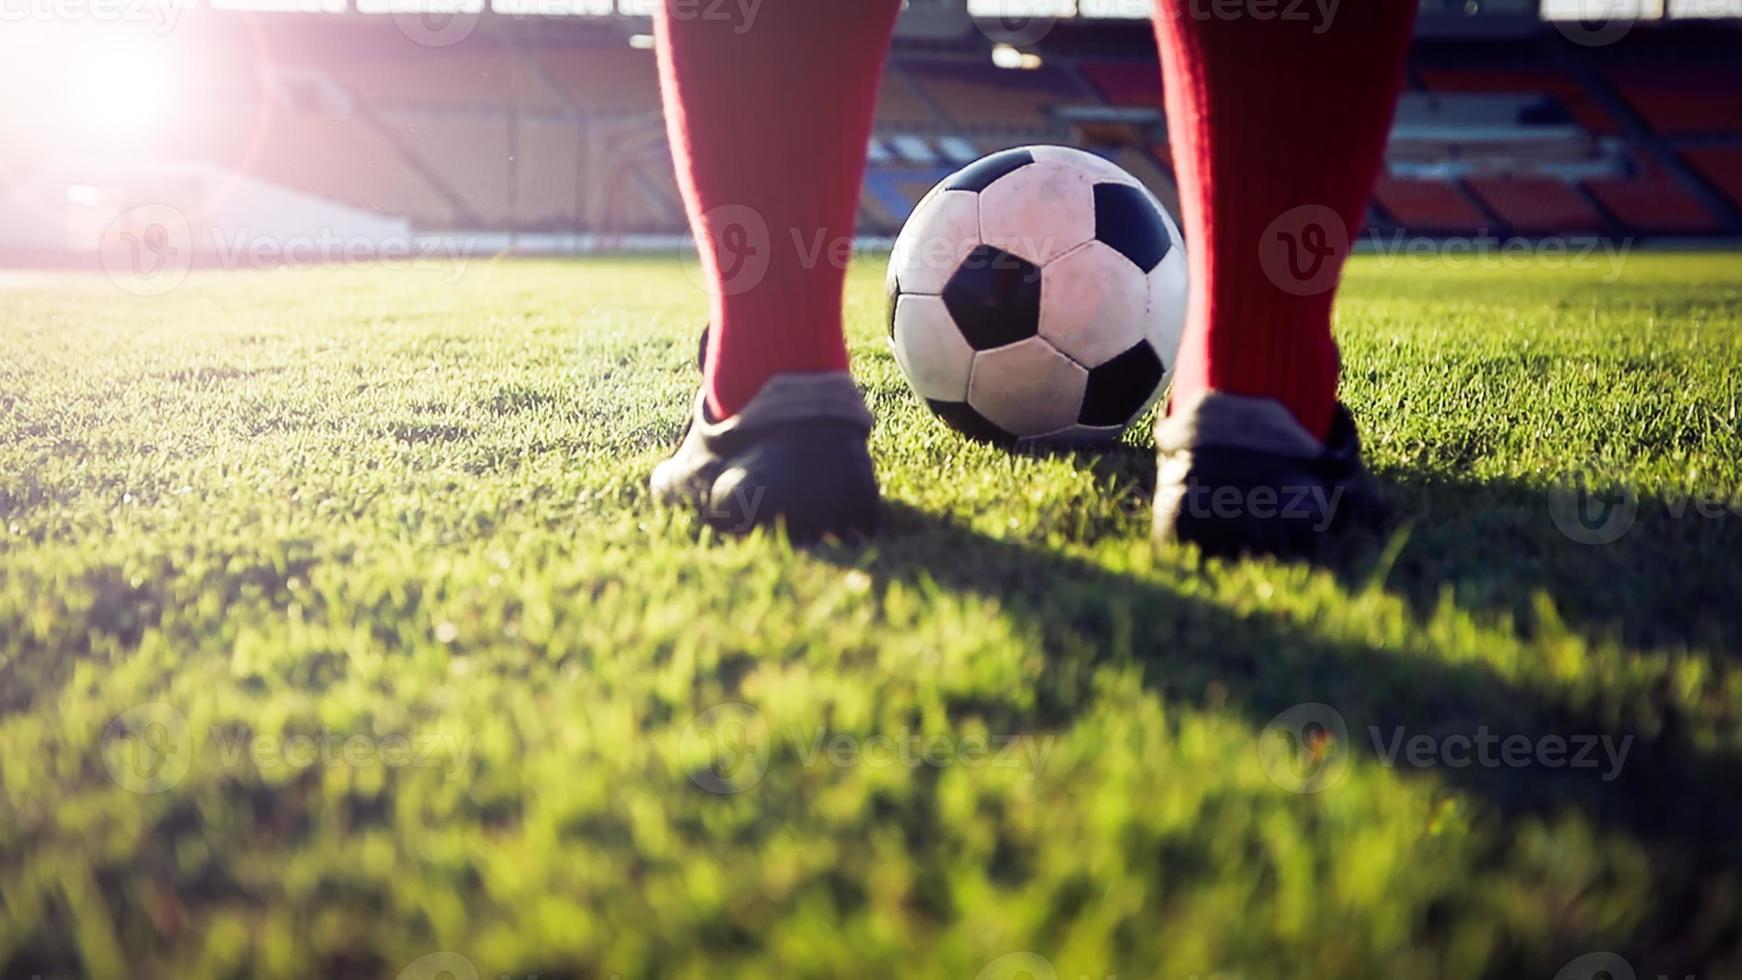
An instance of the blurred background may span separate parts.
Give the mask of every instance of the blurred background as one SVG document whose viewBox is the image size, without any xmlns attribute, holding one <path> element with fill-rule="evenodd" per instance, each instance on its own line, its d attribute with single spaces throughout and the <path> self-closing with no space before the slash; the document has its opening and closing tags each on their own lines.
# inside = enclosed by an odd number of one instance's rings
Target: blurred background
<svg viewBox="0 0 1742 980">
<path fill-rule="evenodd" d="M 464 236 L 476 251 L 545 254 L 671 248 L 685 228 L 660 112 L 646 0 L 140 0 L 0 0 L 0 265 L 49 266 L 88 264 L 107 247 L 205 256 L 235 242 L 329 236 L 359 251 Z M 1742 234 L 1742 0 L 1627 2 L 1620 0 L 1426 2 L 1382 181 L 1368 217 L 1373 232 L 1428 235 L 1603 235 L 1653 239 L 1712 238 Z M 861 204 L 861 235 L 892 236 L 923 192 L 944 174 L 989 151 L 1031 142 L 1073 143 L 1115 159 L 1175 207 L 1156 55 L 1144 0 L 1033 0 L 1017 3 L 910 0 L 884 84 Z M 697 15 L 734 17 L 753 30 L 756 0 L 692 0 Z M 1358 15 L 1320 0 L 1295 4 L 1306 18 Z"/>
</svg>

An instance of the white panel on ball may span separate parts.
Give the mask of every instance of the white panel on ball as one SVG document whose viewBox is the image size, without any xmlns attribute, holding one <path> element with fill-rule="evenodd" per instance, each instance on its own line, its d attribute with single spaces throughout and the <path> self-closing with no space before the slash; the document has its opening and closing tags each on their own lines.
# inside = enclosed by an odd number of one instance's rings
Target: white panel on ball
<svg viewBox="0 0 1742 980">
<path fill-rule="evenodd" d="M 1085 367 L 1094 368 L 1126 351 L 1149 334 L 1149 288 L 1141 271 L 1120 253 L 1102 242 L 1093 241 L 1055 260 L 1043 268 L 1039 332 L 1057 348 Z"/>
<path fill-rule="evenodd" d="M 1089 173 L 1098 182 L 1121 183 L 1142 186 L 1138 180 L 1118 165 L 1097 154 L 1072 147 L 1052 145 L 1039 145 L 1028 148 L 1036 161 L 1078 166 Z"/>
<path fill-rule="evenodd" d="M 1148 276 L 1148 290 L 1150 314 L 1146 321 L 1150 329 L 1149 340 L 1162 359 L 1170 375 L 1174 367 L 1185 321 L 1188 296 L 1189 266 L 1184 249 L 1176 246 Z"/>
<path fill-rule="evenodd" d="M 966 396 L 974 353 L 953 322 L 942 299 L 935 296 L 907 294 L 897 299 L 891 345 L 903 373 L 916 393 L 923 398 L 947 401 L 962 401 Z"/>
<path fill-rule="evenodd" d="M 968 401 L 981 415 L 1018 439 L 1053 433 L 1074 425 L 1080 411 L 1088 377 L 1087 371 L 1039 337 L 977 354 L 970 379 Z"/>
<path fill-rule="evenodd" d="M 891 254 L 891 269 L 903 293 L 938 295 L 966 256 L 981 244 L 980 229 L 980 196 L 970 191 L 945 191 L 929 198 L 910 217 Z"/>
<path fill-rule="evenodd" d="M 980 193 L 980 227 L 984 242 L 1037 264 L 1042 265 L 1095 237 L 1094 185 L 1089 174 L 1080 168 L 1063 163 L 1037 161 L 1003 176 Z"/>
</svg>

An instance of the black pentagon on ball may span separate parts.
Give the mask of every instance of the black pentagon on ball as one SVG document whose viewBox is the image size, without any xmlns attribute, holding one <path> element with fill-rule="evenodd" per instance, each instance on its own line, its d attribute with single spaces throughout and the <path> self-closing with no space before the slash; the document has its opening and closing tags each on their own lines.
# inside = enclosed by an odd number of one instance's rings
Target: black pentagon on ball
<svg viewBox="0 0 1742 980">
<path fill-rule="evenodd" d="M 928 405 L 949 426 L 971 439 L 999 445 L 1013 445 L 1017 438 L 983 416 L 968 403 L 933 400 L 928 399 Z"/>
<path fill-rule="evenodd" d="M 1042 281 L 1039 266 L 992 246 L 980 245 L 967 255 L 943 289 L 942 297 L 953 321 L 973 350 L 986 350 L 1011 344 L 1038 335 Z"/>
<path fill-rule="evenodd" d="M 1023 149 L 1013 149 L 991 154 L 962 169 L 950 177 L 943 186 L 945 190 L 960 190 L 980 192 L 1002 177 L 1035 161 L 1032 153 Z"/>
<path fill-rule="evenodd" d="M 1161 213 L 1146 193 L 1139 188 L 1124 184 L 1099 184 L 1094 187 L 1096 226 L 1096 239 L 1120 252 L 1146 274 L 1156 268 L 1172 247 L 1171 237 Z"/>
<path fill-rule="evenodd" d="M 1137 345 L 1098 367 L 1090 371 L 1079 421 L 1081 425 L 1102 427 L 1128 424 L 1152 397 L 1165 372 L 1161 359 L 1147 341 L 1140 341 Z"/>
</svg>

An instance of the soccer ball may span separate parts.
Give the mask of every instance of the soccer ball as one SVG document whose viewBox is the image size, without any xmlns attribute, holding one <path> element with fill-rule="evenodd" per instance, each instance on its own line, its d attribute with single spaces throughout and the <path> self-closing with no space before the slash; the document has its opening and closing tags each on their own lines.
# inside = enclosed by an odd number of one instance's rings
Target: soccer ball
<svg viewBox="0 0 1742 980">
<path fill-rule="evenodd" d="M 1114 439 L 1154 403 L 1171 373 L 1185 314 L 1188 270 L 1179 231 L 1165 209 L 1135 177 L 1097 155 L 1065 146 L 1031 146 L 987 156 L 943 180 L 921 200 L 896 241 L 889 268 L 890 344 L 909 385 L 946 423 L 972 437 L 1001 443 L 1090 442 Z"/>
</svg>

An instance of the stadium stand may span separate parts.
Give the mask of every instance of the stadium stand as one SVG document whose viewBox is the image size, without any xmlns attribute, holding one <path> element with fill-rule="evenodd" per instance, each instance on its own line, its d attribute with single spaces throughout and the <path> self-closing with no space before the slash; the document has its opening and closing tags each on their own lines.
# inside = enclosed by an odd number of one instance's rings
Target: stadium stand
<svg viewBox="0 0 1742 980">
<path fill-rule="evenodd" d="M 1459 186 L 1450 181 L 1403 178 L 1388 175 L 1381 178 L 1375 190 L 1374 200 L 1394 224 L 1424 234 L 1473 234 L 1488 224 L 1486 218 Z"/>
<path fill-rule="evenodd" d="M 1078 71 L 1110 105 L 1151 107 L 1160 105 L 1163 95 L 1158 67 L 1151 61 L 1086 60 L 1078 64 Z"/>
<path fill-rule="evenodd" d="M 1497 177 L 1472 177 L 1466 182 L 1473 193 L 1499 217 L 1509 231 L 1524 235 L 1597 232 L 1603 230 L 1604 222 L 1600 214 L 1573 186 L 1553 178 L 1506 175 Z"/>
<path fill-rule="evenodd" d="M 1618 227 L 1647 234 L 1688 235 L 1716 232 L 1721 228 L 1721 222 L 1693 196 L 1678 178 L 1654 165 L 1636 176 L 1585 180 L 1583 185 L 1593 199 L 1612 215 Z"/>
<path fill-rule="evenodd" d="M 1742 144 L 1689 147 L 1682 151 L 1683 158 L 1714 188 L 1726 198 L 1736 209 L 1742 209 Z"/>
<path fill-rule="evenodd" d="M 950 61 L 924 60 L 909 62 L 903 67 L 933 102 L 941 107 L 951 122 L 968 129 L 1045 127 L 1051 125 L 1053 109 L 1063 101 L 1097 101 L 1096 96 L 1061 69 L 1049 67 L 1031 71 L 1006 71 L 995 68 L 983 59 Z"/>
<path fill-rule="evenodd" d="M 385 18 L 293 18 L 283 30 L 243 29 L 240 21 L 211 20 L 222 44 L 202 35 L 188 78 L 213 97 L 165 141 L 167 150 L 301 191 L 410 221 L 417 229 L 610 234 L 682 232 L 684 220 L 659 113 L 657 69 L 652 52 L 626 44 L 622 25 L 569 26 L 493 21 L 447 48 L 412 45 Z M 1602 49 L 1583 48 L 1546 31 L 1528 38 L 1419 40 L 1388 152 L 1388 173 L 1375 190 L 1373 221 L 1421 235 L 1603 233 L 1635 235 L 1742 235 L 1742 82 L 1724 42 L 1739 35 L 1726 27 L 1716 41 L 1667 43 L 1646 28 Z M 880 90 L 860 227 L 866 234 L 892 235 L 933 182 L 978 154 L 1032 142 L 1071 142 L 1093 148 L 1132 172 L 1177 212 L 1152 38 L 1141 28 L 1061 27 L 1036 47 L 1041 62 L 1018 71 L 995 67 L 985 40 L 898 42 Z M 33 164 L 28 137 L 0 148 L 0 181 Z"/>
<path fill-rule="evenodd" d="M 660 109 L 656 63 L 652 53 L 625 47 L 609 47 L 593 44 L 564 44 L 547 42 L 538 44 L 527 52 L 531 60 L 564 94 L 573 106 L 585 112 L 612 114 L 657 113 Z"/>
</svg>

